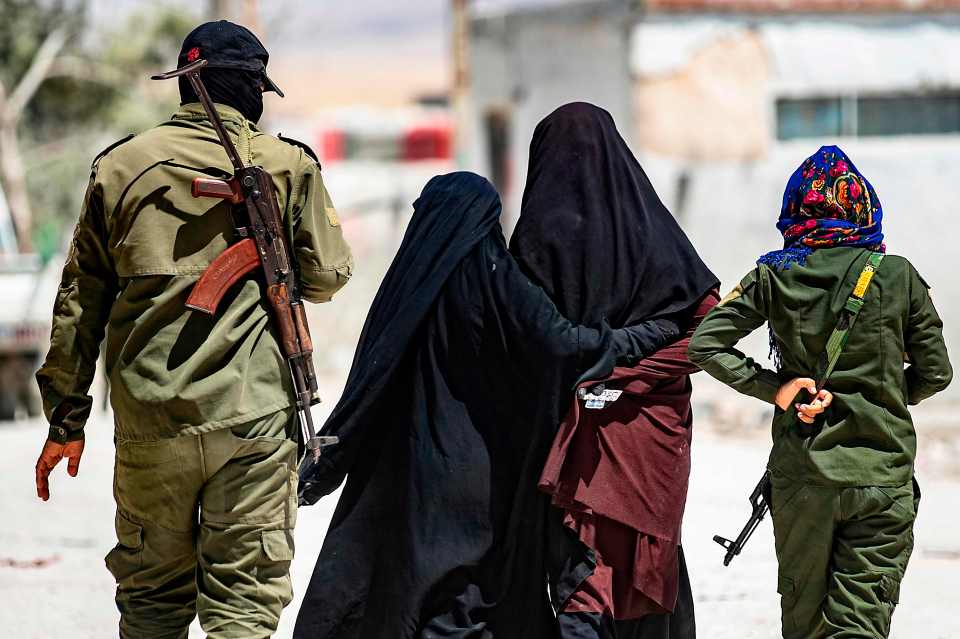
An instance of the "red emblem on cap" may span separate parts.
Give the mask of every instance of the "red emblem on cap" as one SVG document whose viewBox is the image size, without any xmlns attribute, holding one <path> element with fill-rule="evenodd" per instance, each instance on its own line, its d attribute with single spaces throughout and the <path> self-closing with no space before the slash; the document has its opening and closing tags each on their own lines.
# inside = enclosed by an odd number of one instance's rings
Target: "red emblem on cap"
<svg viewBox="0 0 960 639">
<path fill-rule="evenodd" d="M 200 51 L 199 47 L 194 47 L 188 51 L 187 56 L 187 61 L 192 63 L 197 60 L 200 56 Z"/>
</svg>

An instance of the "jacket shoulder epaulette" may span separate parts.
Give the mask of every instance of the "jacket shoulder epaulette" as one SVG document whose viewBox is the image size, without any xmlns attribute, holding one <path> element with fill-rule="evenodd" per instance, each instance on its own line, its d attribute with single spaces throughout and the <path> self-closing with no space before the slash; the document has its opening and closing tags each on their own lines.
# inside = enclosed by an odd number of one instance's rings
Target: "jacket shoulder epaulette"
<svg viewBox="0 0 960 639">
<path fill-rule="evenodd" d="M 732 290 L 719 302 L 718 306 L 724 306 L 740 297 L 756 284 L 757 284 L 759 276 L 759 268 L 755 268 L 744 277 L 736 287 Z"/>
<path fill-rule="evenodd" d="M 129 141 L 136 136 L 132 133 L 109 145 L 98 154 L 96 155 L 91 164 L 91 168 L 96 168 L 100 160 L 114 149 Z"/>
<path fill-rule="evenodd" d="M 311 158 L 315 161 L 319 167 L 320 164 L 319 158 L 313 149 L 305 143 L 295 139 L 281 135 L 277 135 L 278 139 L 301 149 Z"/>
<path fill-rule="evenodd" d="M 916 277 L 926 289 L 930 290 L 932 287 L 924 277 L 919 272 L 915 266 L 905 257 L 897 255 L 887 254 L 883 264 L 890 268 L 895 267 L 900 264 L 908 279 L 912 276 Z"/>
</svg>

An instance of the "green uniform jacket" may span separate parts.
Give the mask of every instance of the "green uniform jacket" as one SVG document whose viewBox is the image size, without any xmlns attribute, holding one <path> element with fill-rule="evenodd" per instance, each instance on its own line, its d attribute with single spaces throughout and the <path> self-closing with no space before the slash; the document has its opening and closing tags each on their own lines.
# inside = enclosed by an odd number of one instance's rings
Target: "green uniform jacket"
<svg viewBox="0 0 960 639">
<path fill-rule="evenodd" d="M 768 467 L 790 478 L 825 486 L 901 486 L 912 478 L 917 439 L 908 407 L 947 387 L 953 375 L 942 333 L 942 324 L 922 278 L 904 257 L 886 256 L 869 287 L 864 305 L 827 387 L 834 395 L 833 405 L 825 412 L 822 430 L 813 437 L 801 438 L 796 429 L 796 412 L 776 409 L 773 424 L 773 447 Z M 868 251 L 856 248 L 830 248 L 815 251 L 805 263 L 778 272 L 762 264 L 752 271 L 729 296 L 706 317 L 693 336 L 689 349 L 689 358 L 714 377 L 741 392 L 772 403 L 781 383 L 796 377 L 816 377 L 816 363 L 867 260 Z M 766 369 L 736 349 L 735 343 L 768 321 L 780 346 L 782 361 L 779 373 Z"/>
<path fill-rule="evenodd" d="M 259 283 L 252 277 L 233 286 L 213 317 L 185 308 L 185 301 L 198 277 L 234 238 L 230 203 L 217 199 L 191 197 L 191 180 L 217 169 L 232 174 L 230 164 L 199 104 L 187 104 L 167 122 L 112 147 L 95 160 L 82 211 L 68 255 L 54 309 L 50 351 L 37 376 L 48 420 L 69 432 L 68 439 L 80 438 L 93 401 L 88 394 L 103 337 L 107 336 L 105 357 L 118 438 L 129 440 L 152 440 L 234 426 L 291 408 L 291 377 L 272 330 Z M 300 268 L 303 298 L 312 302 L 326 302 L 351 276 L 352 258 L 315 160 L 299 146 L 262 133 L 233 108 L 216 106 L 244 161 L 261 166 L 272 175 Z"/>
</svg>

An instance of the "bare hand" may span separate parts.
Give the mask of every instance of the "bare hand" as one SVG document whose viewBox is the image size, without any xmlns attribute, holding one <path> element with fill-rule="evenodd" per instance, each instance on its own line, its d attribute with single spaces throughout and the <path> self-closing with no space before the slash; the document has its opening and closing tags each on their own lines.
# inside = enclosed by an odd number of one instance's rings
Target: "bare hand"
<svg viewBox="0 0 960 639">
<path fill-rule="evenodd" d="M 38 497 L 44 501 L 49 500 L 49 475 L 61 460 L 66 457 L 68 461 L 67 471 L 70 476 L 75 477 L 78 473 L 80 460 L 84 449 L 84 440 L 72 441 L 65 444 L 59 444 L 48 439 L 44 445 L 36 465 L 36 484 Z"/>
<path fill-rule="evenodd" d="M 824 389 L 819 392 L 814 400 L 808 404 L 798 403 L 796 406 L 800 420 L 807 424 L 813 424 L 817 416 L 824 412 L 830 405 L 833 399 L 832 393 Z"/>
<path fill-rule="evenodd" d="M 801 391 L 805 390 L 812 396 L 817 395 L 816 382 L 810 378 L 794 378 L 781 386 L 776 395 L 775 402 L 778 407 L 783 411 L 787 411 L 794 402 Z"/>
</svg>

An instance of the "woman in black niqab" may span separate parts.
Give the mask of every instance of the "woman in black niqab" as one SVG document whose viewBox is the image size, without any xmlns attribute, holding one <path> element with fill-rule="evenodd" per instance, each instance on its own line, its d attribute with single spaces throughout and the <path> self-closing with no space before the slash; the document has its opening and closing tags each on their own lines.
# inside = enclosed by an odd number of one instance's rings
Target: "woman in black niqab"
<svg viewBox="0 0 960 639">
<path fill-rule="evenodd" d="M 620 135 L 609 112 L 588 103 L 572 103 L 557 109 L 536 126 L 530 148 L 529 167 L 520 216 L 509 246 L 525 273 L 545 290 L 563 315 L 587 324 L 605 319 L 615 328 L 689 309 L 718 282 L 660 199 L 647 176 Z"/>
<path fill-rule="evenodd" d="M 545 591 L 542 538 L 548 503 L 535 484 L 557 425 L 535 421 L 540 404 L 553 402 L 556 380 L 568 391 L 581 375 L 604 375 L 619 361 L 640 358 L 676 336 L 678 327 L 669 321 L 648 322 L 622 330 L 584 328 L 565 321 L 543 292 L 528 281 L 509 254 L 499 226 L 500 199 L 487 180 L 466 172 L 431 179 L 422 193 L 399 250 L 370 309 L 344 393 L 321 433 L 340 437 L 340 443 L 325 450 L 320 462 L 301 469 L 301 501 L 308 504 L 333 491 L 348 476 L 296 622 L 295 637 L 317 639 L 436 637 L 556 637 L 556 622 Z"/>
<path fill-rule="evenodd" d="M 612 376 L 588 378 L 624 395 L 601 410 L 583 410 L 570 393 L 555 394 L 556 403 L 544 406 L 541 419 L 562 425 L 539 483 L 556 505 L 547 528 L 548 562 L 553 603 L 561 614 L 562 637 L 693 638 L 695 631 L 692 596 L 679 544 L 679 529 L 686 497 L 691 426 L 689 374 L 693 372 L 682 340 L 636 367 L 618 367 Z M 509 247 L 523 272 L 544 289 L 563 315 L 584 325 L 604 320 L 616 328 L 656 318 L 674 317 L 688 338 L 705 311 L 713 305 L 718 282 L 665 206 L 606 111 L 588 103 L 573 103 L 560 107 L 537 125 L 531 144 L 528 174 L 520 216 Z M 648 614 L 658 607 L 677 614 Z M 602 540 L 625 540 L 617 547 Z M 566 388 L 562 379 L 556 379 L 557 388 Z M 613 584 L 601 582 L 613 573 Z M 659 579 L 642 582 L 653 573 Z"/>
</svg>

